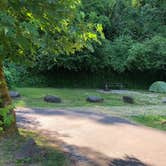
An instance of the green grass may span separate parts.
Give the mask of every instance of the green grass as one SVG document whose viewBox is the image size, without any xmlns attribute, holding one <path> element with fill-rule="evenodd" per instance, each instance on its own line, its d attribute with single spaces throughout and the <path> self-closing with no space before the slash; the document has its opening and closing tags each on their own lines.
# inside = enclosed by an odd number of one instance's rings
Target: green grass
<svg viewBox="0 0 166 166">
<path fill-rule="evenodd" d="M 122 96 L 124 95 L 118 94 L 113 94 L 109 93 L 109 94 L 100 93 L 93 89 L 65 89 L 45 88 L 16 88 L 17 91 L 19 91 L 22 97 L 19 99 L 14 101 L 14 102 L 16 106 L 33 107 L 47 108 L 64 107 L 82 107 L 101 106 L 118 106 L 131 105 L 129 104 L 125 104 L 122 100 Z M 136 103 L 133 105 L 155 105 L 159 102 L 158 98 L 154 98 L 154 100 L 152 100 L 152 98 L 144 96 L 136 95 L 132 95 L 135 99 Z M 62 99 L 62 103 L 57 104 L 51 103 L 47 103 L 43 101 L 43 97 L 46 95 L 54 95 L 58 96 Z M 104 98 L 104 102 L 102 103 L 88 103 L 86 100 L 87 97 L 92 95 L 99 96 Z M 148 92 L 144 92 L 145 94 Z"/>
<path fill-rule="evenodd" d="M 37 166 L 69 166 L 70 161 L 69 160 L 62 151 L 61 151 L 56 147 L 51 144 L 46 138 L 33 131 L 20 130 L 19 135 L 14 135 L 9 138 L 1 138 L 0 141 L 0 165 L 2 166 L 13 165 L 17 166 L 32 165 L 30 164 Z M 38 148 L 39 146 L 43 154 L 46 154 L 44 155 L 40 155 L 36 158 L 30 159 L 26 159 L 21 161 L 15 159 L 15 154 L 21 146 L 28 138 L 33 138 L 37 144 Z"/>
<path fill-rule="evenodd" d="M 18 90 L 21 94 L 21 99 L 15 100 L 16 107 L 17 106 L 37 107 L 47 108 L 64 107 L 70 107 L 95 106 L 108 106 L 125 105 L 121 99 L 121 95 L 109 94 L 104 94 L 97 92 L 95 91 L 97 90 L 87 89 L 63 89 L 45 88 L 19 88 L 15 89 Z M 55 95 L 61 98 L 62 99 L 62 103 L 48 103 L 43 101 L 43 99 L 45 95 Z M 102 103 L 90 103 L 86 101 L 86 98 L 91 95 L 100 96 L 104 98 L 104 102 Z"/>
<path fill-rule="evenodd" d="M 133 120 L 137 122 L 145 125 L 151 127 L 156 128 L 161 130 L 165 130 L 166 132 L 166 116 L 156 115 L 141 115 L 139 116 L 133 116 L 132 119 Z"/>
</svg>

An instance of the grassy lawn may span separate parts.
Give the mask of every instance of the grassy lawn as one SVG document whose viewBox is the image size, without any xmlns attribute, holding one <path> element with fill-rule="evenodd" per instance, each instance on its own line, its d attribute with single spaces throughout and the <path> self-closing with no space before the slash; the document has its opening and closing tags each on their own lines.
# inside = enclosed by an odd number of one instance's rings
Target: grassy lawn
<svg viewBox="0 0 166 166">
<path fill-rule="evenodd" d="M 1 138 L 0 143 L 0 165 L 3 166 L 19 166 L 32 165 L 30 164 L 37 166 L 70 166 L 69 161 L 63 152 L 62 152 L 56 147 L 51 144 L 47 139 L 42 136 L 41 136 L 35 132 L 23 130 L 22 129 L 19 131 L 20 135 L 16 135 L 9 138 Z M 37 144 L 37 146 L 41 149 L 43 156 L 41 155 L 36 158 L 30 159 L 26 159 L 21 161 L 15 159 L 15 154 L 16 152 L 19 148 L 28 138 L 33 138 Z"/>
<path fill-rule="evenodd" d="M 124 105 L 123 101 L 121 99 L 121 95 L 109 94 L 104 94 L 97 92 L 95 91 L 97 90 L 87 89 L 63 89 L 45 88 L 18 88 L 15 90 L 19 91 L 22 96 L 21 99 L 15 101 L 16 106 L 38 107 L 46 108 L 65 107 L 73 107 L 92 106 L 96 105 L 103 106 L 109 106 Z M 62 103 L 55 104 L 53 103 L 48 103 L 43 101 L 43 97 L 46 95 L 54 95 L 59 97 L 62 99 Z M 104 98 L 106 100 L 102 103 L 88 103 L 86 100 L 86 98 L 90 95 L 100 96 Z"/>
<path fill-rule="evenodd" d="M 132 121 L 133 120 L 137 122 L 145 125 L 151 127 L 156 128 L 161 130 L 165 130 L 166 132 L 166 116 L 154 115 L 143 115 L 145 116 L 141 115 L 143 116 L 136 116 L 132 117 Z"/>
<path fill-rule="evenodd" d="M 16 90 L 20 93 L 22 97 L 14 102 L 16 106 L 35 107 L 46 108 L 65 107 L 81 107 L 102 106 L 122 106 L 129 105 L 131 104 L 127 104 L 122 101 L 122 94 L 116 94 L 108 93 L 108 94 L 97 92 L 96 90 L 90 89 L 65 89 L 45 88 L 16 88 Z M 160 99 L 163 95 L 159 95 L 153 99 L 151 98 L 153 97 L 147 97 L 148 92 L 140 92 L 140 94 L 136 95 L 134 94 L 130 95 L 135 98 L 135 102 L 136 101 L 134 105 L 154 105 L 158 104 L 161 100 Z M 43 101 L 43 97 L 46 95 L 55 95 L 61 98 L 62 99 L 62 103 L 58 104 L 47 103 Z M 104 98 L 104 102 L 102 103 L 88 103 L 86 100 L 87 97 L 92 95 L 99 96 Z M 144 93 L 144 95 L 139 95 L 142 93 Z"/>
</svg>

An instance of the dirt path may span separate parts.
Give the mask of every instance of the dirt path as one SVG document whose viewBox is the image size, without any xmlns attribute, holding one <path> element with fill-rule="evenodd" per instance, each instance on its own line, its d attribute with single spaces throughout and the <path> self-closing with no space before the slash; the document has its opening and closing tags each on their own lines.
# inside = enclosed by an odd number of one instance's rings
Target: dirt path
<svg viewBox="0 0 166 166">
<path fill-rule="evenodd" d="M 55 110 L 37 109 L 21 108 L 17 108 L 17 117 L 18 125 L 28 128 L 32 127 L 38 130 L 46 131 L 44 133 L 54 140 L 58 140 L 59 144 L 67 151 L 68 151 L 73 159 L 78 161 L 77 164 L 81 166 L 150 166 L 166 166 L 166 132 L 164 132 L 131 123 L 127 120 L 116 117 L 112 117 L 109 115 L 87 111 L 80 111 Z"/>
</svg>

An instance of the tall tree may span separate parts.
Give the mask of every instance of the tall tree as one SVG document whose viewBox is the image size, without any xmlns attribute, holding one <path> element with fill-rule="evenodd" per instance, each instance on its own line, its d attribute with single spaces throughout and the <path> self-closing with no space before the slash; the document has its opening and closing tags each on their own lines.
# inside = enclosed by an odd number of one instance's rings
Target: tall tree
<svg viewBox="0 0 166 166">
<path fill-rule="evenodd" d="M 91 47 L 91 40 L 98 41 L 96 32 L 97 30 L 93 24 L 86 22 L 85 24 L 84 15 L 80 10 L 80 0 L 13 0 L 1 0 L 0 3 L 0 130 L 14 129 L 15 132 L 16 127 L 14 111 L 11 107 L 11 99 L 9 95 L 8 90 L 3 71 L 3 62 L 6 58 L 11 61 L 19 61 L 23 63 L 31 63 L 35 58 L 37 49 L 41 51 L 43 56 L 52 56 L 60 54 L 69 54 L 81 49 L 85 47 Z"/>
</svg>

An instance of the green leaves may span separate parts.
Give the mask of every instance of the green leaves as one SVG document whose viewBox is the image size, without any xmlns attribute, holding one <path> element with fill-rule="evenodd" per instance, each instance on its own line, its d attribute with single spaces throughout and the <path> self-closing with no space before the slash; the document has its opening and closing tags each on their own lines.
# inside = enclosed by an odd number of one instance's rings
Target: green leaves
<svg viewBox="0 0 166 166">
<path fill-rule="evenodd" d="M 0 116 L 2 117 L 3 121 L 0 121 L 0 133 L 3 132 L 4 128 L 10 127 L 10 126 L 14 120 L 14 117 L 12 113 L 13 106 L 10 105 L 4 108 L 0 108 Z"/>
<path fill-rule="evenodd" d="M 100 34 L 102 30 L 101 27 L 95 28 L 95 25 L 87 22 L 85 23 L 84 17 L 84 13 L 80 11 L 80 0 L 58 0 L 60 1 L 54 0 L 20 0 L 10 0 L 6 1 L 2 1 L 0 5 L 5 6 L 4 10 L 0 11 L 0 42 L 1 58 L 6 58 L 10 59 L 14 61 L 24 60 L 31 61 L 36 56 L 38 49 L 42 53 L 49 54 L 53 54 L 56 56 L 59 54 L 70 54 L 74 52 L 90 45 L 91 41 L 98 41 L 97 34 L 96 36 L 97 30 Z"/>
<path fill-rule="evenodd" d="M 165 29 L 165 5 L 164 0 L 125 0 L 64 0 L 1 0 L 0 6 L 3 6 L 3 10 L 0 10 L 0 58 L 7 58 L 13 61 L 20 61 L 24 63 L 36 61 L 41 68 L 51 68 L 54 66 L 73 69 L 80 68 L 92 69 L 92 70 L 105 67 L 113 69 L 120 72 L 127 70 L 144 70 L 152 68 L 159 69 L 163 69 L 165 65 L 165 48 L 163 48 L 163 44 L 166 32 Z M 71 54 L 76 54 L 76 56 L 68 57 Z M 83 50 L 82 54 L 77 52 Z M 76 64 L 78 60 L 80 64 Z"/>
<path fill-rule="evenodd" d="M 166 40 L 164 37 L 158 36 L 157 35 L 150 39 L 146 39 L 144 42 L 140 43 L 134 43 L 129 51 L 129 55 L 127 60 L 128 68 L 131 70 L 135 68 L 136 68 L 143 71 L 144 70 L 149 70 L 147 69 L 154 70 L 164 70 L 166 66 L 166 51 L 165 46 Z"/>
<path fill-rule="evenodd" d="M 8 0 L 1 0 L 0 3 L 0 10 L 3 10 L 7 8 L 8 4 Z"/>
</svg>

